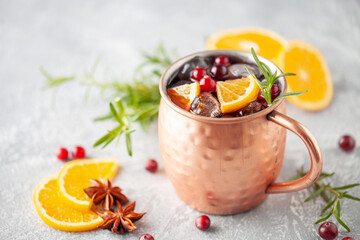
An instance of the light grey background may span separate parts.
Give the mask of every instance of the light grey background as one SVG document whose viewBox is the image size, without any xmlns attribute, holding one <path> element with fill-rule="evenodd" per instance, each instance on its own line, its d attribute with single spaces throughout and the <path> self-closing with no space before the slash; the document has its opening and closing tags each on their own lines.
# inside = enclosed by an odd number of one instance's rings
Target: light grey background
<svg viewBox="0 0 360 240">
<path fill-rule="evenodd" d="M 100 1 L 93 0 L 79 1 L 10 1 L 0 0 L 0 213 L 0 239 L 138 239 L 141 234 L 150 233 L 157 239 L 318 239 L 317 227 L 313 224 L 325 203 L 320 199 L 306 203 L 302 202 L 313 190 L 304 190 L 296 193 L 272 195 L 260 206 L 249 212 L 232 216 L 211 216 L 212 228 L 204 233 L 195 228 L 194 221 L 200 213 L 186 206 L 176 195 L 160 164 L 160 171 L 154 175 L 144 170 L 145 160 L 150 157 L 160 160 L 156 122 L 152 125 L 148 134 L 138 131 L 133 135 L 134 158 L 128 157 L 121 140 L 119 145 L 111 145 L 104 150 L 91 148 L 92 143 L 111 127 L 112 123 L 94 123 L 92 119 L 107 112 L 109 96 L 100 94 L 96 89 L 92 91 L 86 104 L 83 103 L 84 88 L 76 84 L 68 84 L 58 91 L 55 100 L 56 108 L 52 107 L 53 91 L 41 91 L 44 80 L 38 69 L 41 64 L 53 74 L 73 74 L 89 67 L 97 57 L 101 57 L 101 67 L 121 76 L 129 76 L 140 59 L 138 48 L 150 51 L 162 40 L 168 48 L 176 47 L 181 56 L 204 49 L 204 40 L 209 34 L 223 29 L 254 26 L 272 29 L 288 39 L 304 39 L 319 48 L 328 62 L 334 82 L 334 96 L 332 104 L 324 111 L 313 113 L 304 111 L 288 104 L 288 114 L 308 127 L 317 139 L 323 152 L 325 172 L 337 171 L 333 179 L 337 185 L 360 182 L 360 147 L 347 155 L 338 149 L 337 142 L 341 134 L 350 133 L 360 142 L 360 110 L 359 106 L 360 76 L 360 5 L 358 1 L 205 1 Z M 37 216 L 32 201 L 32 191 L 41 179 L 51 174 L 56 174 L 63 164 L 54 157 L 54 151 L 60 144 L 70 148 L 77 143 L 86 147 L 89 157 L 111 156 L 120 158 L 122 167 L 114 182 L 122 187 L 131 200 L 137 200 L 137 210 L 149 212 L 137 223 L 138 229 L 133 233 L 122 236 L 99 230 L 85 233 L 67 233 L 50 228 Z M 309 158 L 304 146 L 296 136 L 289 132 L 284 163 L 279 180 L 284 180 L 295 174 L 295 169 L 304 164 L 308 166 Z M 360 202 L 345 200 L 342 207 L 343 219 L 353 230 L 349 235 L 341 226 L 338 240 L 347 235 L 360 239 Z M 360 188 L 350 191 L 360 197 Z"/>
</svg>

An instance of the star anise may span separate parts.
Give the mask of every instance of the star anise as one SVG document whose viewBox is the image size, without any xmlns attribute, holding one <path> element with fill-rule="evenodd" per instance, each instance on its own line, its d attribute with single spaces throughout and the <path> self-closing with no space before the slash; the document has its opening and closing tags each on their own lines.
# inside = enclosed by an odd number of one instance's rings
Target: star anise
<svg viewBox="0 0 360 240">
<path fill-rule="evenodd" d="M 120 202 L 120 204 L 124 204 L 128 203 L 128 199 L 125 195 L 121 193 L 121 188 L 117 187 L 112 187 L 111 181 L 107 179 L 107 185 L 105 185 L 102 181 L 95 179 L 90 179 L 90 181 L 91 187 L 84 189 L 84 192 L 91 198 L 93 203 L 97 205 L 103 202 L 103 209 L 107 210 L 111 210 L 111 209 L 114 204 L 114 200 Z"/>
<path fill-rule="evenodd" d="M 119 201 L 115 201 L 117 202 L 117 207 L 115 211 L 96 211 L 97 214 L 105 220 L 103 224 L 99 226 L 99 228 L 106 229 L 107 229 L 117 234 L 122 234 L 126 232 L 130 232 L 136 230 L 136 226 L 133 223 L 137 221 L 142 218 L 142 217 L 146 212 L 142 213 L 138 213 L 134 212 L 135 205 L 135 201 L 127 206 L 123 209 Z"/>
</svg>

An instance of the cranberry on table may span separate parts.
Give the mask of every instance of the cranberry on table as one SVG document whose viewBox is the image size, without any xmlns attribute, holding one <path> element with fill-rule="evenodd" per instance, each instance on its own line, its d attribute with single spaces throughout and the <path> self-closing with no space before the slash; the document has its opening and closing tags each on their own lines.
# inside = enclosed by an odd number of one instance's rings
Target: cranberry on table
<svg viewBox="0 0 360 240">
<path fill-rule="evenodd" d="M 221 55 L 221 56 L 216 57 L 214 61 L 214 64 L 217 65 L 223 65 L 227 66 L 231 64 L 231 63 L 228 57 L 226 56 Z"/>
<path fill-rule="evenodd" d="M 191 73 L 191 78 L 197 81 L 199 81 L 206 75 L 208 75 L 207 71 L 203 68 L 201 67 L 197 67 L 193 69 Z"/>
<path fill-rule="evenodd" d="M 68 159 L 68 152 L 66 148 L 60 147 L 56 149 L 55 153 L 56 157 L 60 160 L 65 161 Z"/>
<path fill-rule="evenodd" d="M 355 146 L 355 140 L 352 136 L 348 135 L 345 135 L 341 137 L 339 141 L 339 147 L 344 151 L 349 152 L 353 150 Z"/>
<path fill-rule="evenodd" d="M 206 92 L 214 92 L 216 89 L 216 80 L 215 80 L 208 76 L 206 76 L 202 78 L 199 83 L 200 85 L 200 87 L 201 91 Z"/>
<path fill-rule="evenodd" d="M 153 173 L 157 171 L 158 165 L 156 160 L 152 159 L 148 159 L 146 163 L 146 167 L 145 165 L 146 170 Z"/>
<path fill-rule="evenodd" d="M 72 150 L 71 152 L 74 159 L 85 158 L 86 154 L 85 149 L 83 147 L 79 146 L 75 146 Z"/>
<path fill-rule="evenodd" d="M 195 221 L 195 224 L 197 228 L 204 231 L 208 229 L 210 226 L 210 219 L 209 217 L 205 215 L 200 215 L 202 216 L 197 217 Z"/>
<path fill-rule="evenodd" d="M 223 65 L 213 65 L 210 70 L 210 75 L 217 80 L 224 80 L 229 77 L 229 72 L 227 67 Z"/>
<path fill-rule="evenodd" d="M 154 240 L 154 237 L 152 235 L 148 234 L 142 234 L 144 235 L 140 236 L 139 240 Z"/>
<path fill-rule="evenodd" d="M 354 240 L 354 238 L 350 237 L 346 237 L 341 240 Z"/>
<path fill-rule="evenodd" d="M 271 90 L 271 96 L 272 100 L 273 100 L 280 95 L 280 89 L 278 85 L 277 84 L 273 84 L 275 85 L 272 85 Z"/>
<path fill-rule="evenodd" d="M 336 225 L 334 223 L 330 222 L 325 222 L 320 225 L 318 232 L 321 238 L 323 238 L 325 240 L 332 240 L 336 238 L 338 234 L 338 229 Z"/>
</svg>

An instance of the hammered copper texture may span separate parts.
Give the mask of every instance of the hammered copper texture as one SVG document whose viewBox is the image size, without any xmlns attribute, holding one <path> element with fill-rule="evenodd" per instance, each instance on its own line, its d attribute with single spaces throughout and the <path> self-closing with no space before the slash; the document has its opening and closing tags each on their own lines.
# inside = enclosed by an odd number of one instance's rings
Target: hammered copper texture
<svg viewBox="0 0 360 240">
<path fill-rule="evenodd" d="M 286 129 L 274 123 L 267 120 L 265 114 L 249 121 L 242 121 L 234 123 L 219 124 L 198 121 L 177 113 L 162 100 L 160 105 L 159 116 L 159 139 L 162 158 L 166 172 L 180 198 L 188 205 L 202 212 L 213 214 L 233 214 L 242 212 L 255 207 L 264 201 L 267 196 L 265 192 L 268 186 L 275 181 L 280 171 L 284 155 L 286 135 Z M 277 112 L 285 113 L 285 103 L 283 102 L 276 107 Z"/>
</svg>

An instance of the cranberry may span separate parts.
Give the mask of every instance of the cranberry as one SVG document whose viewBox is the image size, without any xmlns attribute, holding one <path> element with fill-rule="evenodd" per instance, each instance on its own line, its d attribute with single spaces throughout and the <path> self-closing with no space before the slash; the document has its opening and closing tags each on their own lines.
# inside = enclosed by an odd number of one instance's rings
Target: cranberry
<svg viewBox="0 0 360 240">
<path fill-rule="evenodd" d="M 206 92 L 214 92 L 216 89 L 216 80 L 213 79 L 208 76 L 206 76 L 202 78 L 199 83 L 200 85 L 200 87 L 201 91 Z"/>
<path fill-rule="evenodd" d="M 326 240 L 332 240 L 336 238 L 338 234 L 338 229 L 336 225 L 334 223 L 330 222 L 325 222 L 320 225 L 318 232 L 321 238 L 322 238 Z"/>
<path fill-rule="evenodd" d="M 214 65 L 223 65 L 227 66 L 231 64 L 231 63 L 228 57 L 226 56 L 221 56 L 223 55 L 216 57 L 214 61 Z"/>
<path fill-rule="evenodd" d="M 222 65 L 213 65 L 210 70 L 210 75 L 217 80 L 225 80 L 229 75 L 228 68 L 226 66 Z"/>
<path fill-rule="evenodd" d="M 197 81 L 199 81 L 206 75 L 208 75 L 207 71 L 203 68 L 201 67 L 197 67 L 193 69 L 191 73 L 191 78 Z"/>
<path fill-rule="evenodd" d="M 273 84 L 275 85 L 272 85 L 271 90 L 271 96 L 272 100 L 273 100 L 280 95 L 280 89 L 278 85 L 277 84 Z"/>
<path fill-rule="evenodd" d="M 257 98 L 261 98 L 264 99 L 264 97 L 262 91 L 258 91 L 258 95 Z"/>
<path fill-rule="evenodd" d="M 139 240 L 154 240 L 154 237 L 152 235 L 148 234 L 144 234 L 140 236 Z"/>
<path fill-rule="evenodd" d="M 210 219 L 209 217 L 205 215 L 200 215 L 202 216 L 197 217 L 195 223 L 196 227 L 201 230 L 205 231 L 206 230 L 210 227 Z"/>
<path fill-rule="evenodd" d="M 72 150 L 71 153 L 72 151 L 72 155 L 74 159 L 85 158 L 86 154 L 85 149 L 83 147 L 79 146 L 75 146 Z"/>
<path fill-rule="evenodd" d="M 60 147 L 56 149 L 55 153 L 56 157 L 60 160 L 65 161 L 68 159 L 68 152 L 66 148 Z"/>
<path fill-rule="evenodd" d="M 346 237 L 341 240 L 354 240 L 354 238 L 350 237 Z"/>
<path fill-rule="evenodd" d="M 148 159 L 146 163 L 146 167 L 145 165 L 146 170 L 148 170 L 148 171 L 153 173 L 157 171 L 158 165 L 156 160 L 152 159 Z"/>
<path fill-rule="evenodd" d="M 268 107 L 268 105 L 265 99 L 263 98 L 257 101 L 262 105 L 262 109 L 264 109 Z"/>
<path fill-rule="evenodd" d="M 345 135 L 341 137 L 338 144 L 339 144 L 339 147 L 344 151 L 349 152 L 353 150 L 355 146 L 355 140 L 352 136 L 348 135 Z"/>
</svg>

